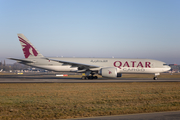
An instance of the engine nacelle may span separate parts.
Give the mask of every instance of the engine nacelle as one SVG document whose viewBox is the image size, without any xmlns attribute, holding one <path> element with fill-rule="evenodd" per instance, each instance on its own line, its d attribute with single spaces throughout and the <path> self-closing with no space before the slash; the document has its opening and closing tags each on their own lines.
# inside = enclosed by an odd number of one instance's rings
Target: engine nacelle
<svg viewBox="0 0 180 120">
<path fill-rule="evenodd" d="M 99 72 L 100 75 L 102 75 L 102 77 L 106 77 L 113 78 L 120 77 L 123 75 L 121 73 L 117 73 L 117 68 L 113 67 L 109 67 L 105 68 L 102 68 Z"/>
</svg>

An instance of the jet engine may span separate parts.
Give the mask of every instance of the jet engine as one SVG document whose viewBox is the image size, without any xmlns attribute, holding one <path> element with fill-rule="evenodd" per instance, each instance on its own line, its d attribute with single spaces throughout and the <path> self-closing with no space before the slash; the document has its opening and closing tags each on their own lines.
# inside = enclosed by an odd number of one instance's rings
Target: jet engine
<svg viewBox="0 0 180 120">
<path fill-rule="evenodd" d="M 106 67 L 108 68 L 104 68 L 100 69 L 99 74 L 103 76 L 101 77 L 106 77 L 113 78 L 120 77 L 123 75 L 121 73 L 117 73 L 117 68 L 113 67 Z"/>
</svg>

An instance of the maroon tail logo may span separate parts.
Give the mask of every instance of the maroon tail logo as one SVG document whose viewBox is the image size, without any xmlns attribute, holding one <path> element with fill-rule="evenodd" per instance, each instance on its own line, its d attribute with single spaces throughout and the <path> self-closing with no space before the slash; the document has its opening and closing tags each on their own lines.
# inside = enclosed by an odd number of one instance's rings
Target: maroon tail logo
<svg viewBox="0 0 180 120">
<path fill-rule="evenodd" d="M 36 50 L 35 50 L 33 46 L 32 46 L 26 41 L 22 38 L 18 36 L 20 42 L 24 43 L 26 45 L 21 45 L 23 46 L 23 50 L 25 57 L 26 58 L 27 58 L 31 55 L 33 54 L 35 56 L 39 55 L 38 54 Z M 32 50 L 32 52 L 29 51 Z"/>
</svg>

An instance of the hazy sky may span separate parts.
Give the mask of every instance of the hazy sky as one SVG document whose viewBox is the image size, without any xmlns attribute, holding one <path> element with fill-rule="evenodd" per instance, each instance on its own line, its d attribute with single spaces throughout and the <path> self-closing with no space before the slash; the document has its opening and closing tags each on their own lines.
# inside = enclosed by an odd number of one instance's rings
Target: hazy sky
<svg viewBox="0 0 180 120">
<path fill-rule="evenodd" d="M 24 56 L 19 42 L 17 37 L 17 33 L 23 33 L 42 54 L 47 57 L 54 57 L 58 56 L 71 57 L 110 57 L 114 56 L 116 58 L 147 58 L 159 60 L 169 63 L 173 63 L 180 64 L 180 0 L 0 0 L 0 60 L 10 57 L 19 58 L 24 58 Z M 16 61 L 7 60 L 8 63 L 12 63 Z"/>
</svg>

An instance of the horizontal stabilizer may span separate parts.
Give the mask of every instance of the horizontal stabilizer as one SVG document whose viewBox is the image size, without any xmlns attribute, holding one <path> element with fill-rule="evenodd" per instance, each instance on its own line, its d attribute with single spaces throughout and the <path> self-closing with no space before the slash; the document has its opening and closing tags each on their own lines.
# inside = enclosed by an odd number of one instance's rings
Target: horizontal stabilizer
<svg viewBox="0 0 180 120">
<path fill-rule="evenodd" d="M 7 59 L 15 60 L 19 62 L 29 63 L 33 63 L 35 62 L 31 60 L 19 59 L 13 58 L 9 58 Z"/>
</svg>

